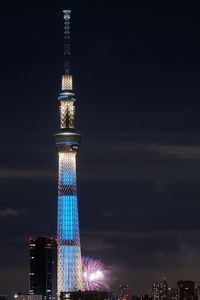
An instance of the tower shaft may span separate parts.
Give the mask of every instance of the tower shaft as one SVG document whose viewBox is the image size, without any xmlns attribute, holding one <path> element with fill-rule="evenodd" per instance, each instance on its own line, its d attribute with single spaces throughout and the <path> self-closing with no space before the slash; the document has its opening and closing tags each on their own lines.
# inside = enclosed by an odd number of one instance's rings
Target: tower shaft
<svg viewBox="0 0 200 300">
<path fill-rule="evenodd" d="M 79 231 L 78 210 L 77 200 L 76 181 L 76 154 L 69 146 L 64 149 L 58 151 L 59 159 L 58 189 L 58 236 L 58 294 L 62 291 L 74 291 L 82 289 L 82 268 L 81 255 Z"/>
<path fill-rule="evenodd" d="M 72 88 L 72 75 L 69 75 L 69 69 L 66 70 L 66 59 L 65 62 L 65 75 L 62 76 L 62 88 L 58 98 L 60 102 L 60 131 L 55 136 L 55 142 L 58 153 L 58 162 L 59 166 L 58 171 L 58 204 L 57 227 L 58 262 L 57 285 L 57 294 L 59 298 L 61 292 L 68 292 L 82 290 L 83 286 L 82 280 L 83 278 L 81 252 L 79 232 L 78 207 L 77 200 L 76 166 L 76 156 L 81 140 L 81 136 L 75 132 L 74 125 L 74 121 L 75 109 L 74 104 L 75 100 Z M 66 19 L 68 28 L 69 28 L 70 11 L 64 11 L 65 29 L 65 36 L 66 34 Z M 69 38 L 68 33 L 67 36 Z"/>
</svg>

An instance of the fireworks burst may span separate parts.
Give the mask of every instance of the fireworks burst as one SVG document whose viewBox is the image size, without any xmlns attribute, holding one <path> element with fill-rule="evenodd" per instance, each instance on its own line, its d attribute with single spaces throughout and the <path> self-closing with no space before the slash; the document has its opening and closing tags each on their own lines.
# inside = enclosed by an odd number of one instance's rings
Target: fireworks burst
<svg viewBox="0 0 200 300">
<path fill-rule="evenodd" d="M 91 291 L 95 291 L 104 290 L 108 287 L 105 286 L 107 285 L 106 275 L 107 271 L 106 272 L 105 265 L 100 261 L 102 260 L 98 260 L 88 257 L 83 257 L 82 262 L 83 260 L 83 272 L 84 284 L 85 290 Z"/>
</svg>

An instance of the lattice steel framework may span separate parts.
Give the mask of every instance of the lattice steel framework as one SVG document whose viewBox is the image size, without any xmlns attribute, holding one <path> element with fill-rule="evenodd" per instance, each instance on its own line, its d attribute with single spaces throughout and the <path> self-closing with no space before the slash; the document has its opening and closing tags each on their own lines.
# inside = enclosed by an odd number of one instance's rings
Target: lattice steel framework
<svg viewBox="0 0 200 300">
<path fill-rule="evenodd" d="M 67 292 L 81 290 L 83 289 L 83 277 L 79 231 L 77 196 L 76 173 L 76 156 L 80 143 L 81 138 L 79 134 L 75 133 L 74 125 L 75 109 L 74 105 L 75 99 L 75 95 L 72 89 L 72 77 L 69 73 L 69 64 L 68 60 L 70 55 L 69 48 L 69 27 L 70 11 L 64 11 L 65 29 L 64 51 L 65 63 L 65 73 L 62 77 L 62 89 L 58 98 L 60 102 L 60 132 L 55 135 L 55 141 L 58 152 L 59 161 L 58 180 L 58 208 L 57 231 L 58 259 L 57 288 L 57 294 L 59 298 L 61 292 Z"/>
<path fill-rule="evenodd" d="M 66 125 L 69 128 L 73 129 L 74 127 L 74 118 L 75 110 L 73 101 L 59 101 L 61 102 L 60 109 L 60 128 L 66 128 Z"/>
<path fill-rule="evenodd" d="M 58 189 L 58 291 L 71 291 L 78 290 L 82 288 L 82 268 L 79 231 L 78 212 L 77 201 L 76 178 L 76 152 L 73 151 L 69 152 L 71 147 L 66 147 L 66 151 L 59 152 L 59 166 Z"/>
</svg>

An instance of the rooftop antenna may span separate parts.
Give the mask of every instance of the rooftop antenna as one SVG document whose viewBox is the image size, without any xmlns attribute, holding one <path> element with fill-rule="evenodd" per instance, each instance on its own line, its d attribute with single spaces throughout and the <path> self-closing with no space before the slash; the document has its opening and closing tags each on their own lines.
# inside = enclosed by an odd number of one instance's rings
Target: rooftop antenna
<svg viewBox="0 0 200 300">
<path fill-rule="evenodd" d="M 70 15 L 71 11 L 69 10 L 63 10 L 64 16 L 64 71 L 66 75 L 69 75 L 70 71 Z"/>
</svg>

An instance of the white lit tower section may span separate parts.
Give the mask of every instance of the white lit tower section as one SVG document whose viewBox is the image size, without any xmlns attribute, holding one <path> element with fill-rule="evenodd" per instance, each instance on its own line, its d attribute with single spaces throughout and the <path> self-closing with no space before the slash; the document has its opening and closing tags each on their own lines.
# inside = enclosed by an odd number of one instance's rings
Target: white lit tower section
<svg viewBox="0 0 200 300">
<path fill-rule="evenodd" d="M 65 73 L 62 77 L 62 87 L 58 99 L 60 102 L 60 129 L 59 133 L 55 134 L 55 142 L 58 153 L 59 162 L 58 177 L 58 205 L 57 228 L 58 261 L 57 286 L 57 294 L 59 298 L 61 292 L 68 292 L 81 290 L 83 289 L 82 266 L 80 242 L 77 197 L 76 172 L 76 156 L 81 140 L 81 136 L 75 132 L 74 124 L 75 110 L 74 104 L 75 102 L 75 95 L 73 91 L 72 79 L 72 75 L 70 75 L 70 58 L 69 28 L 70 10 L 64 10 L 64 69 Z"/>
</svg>

